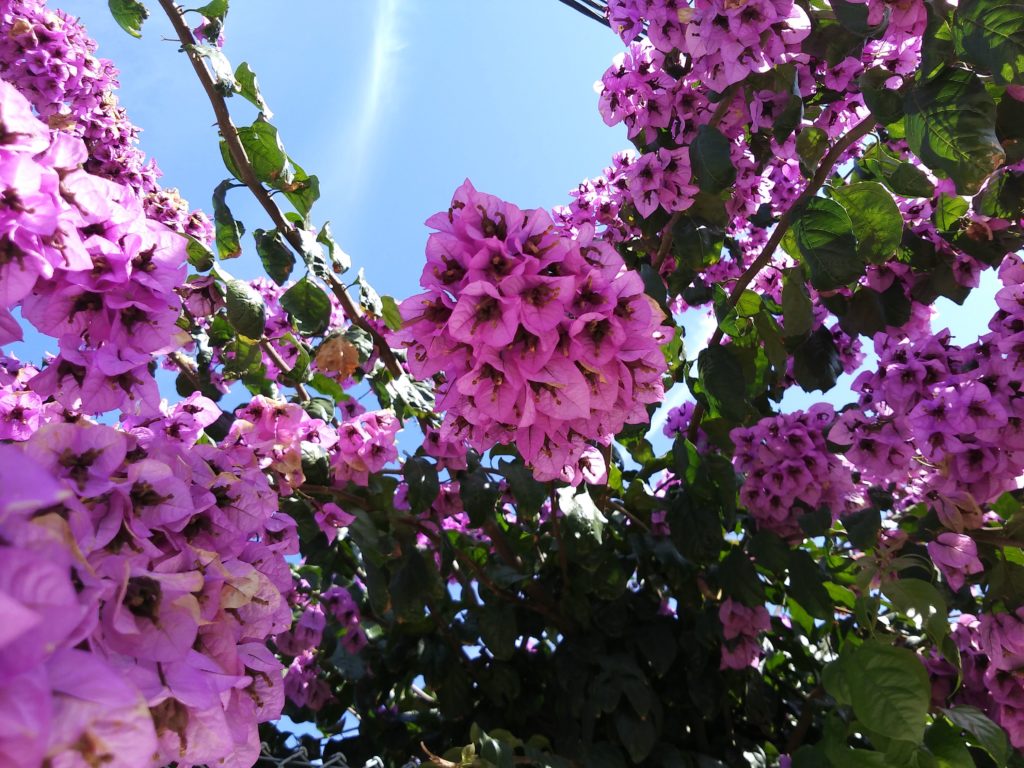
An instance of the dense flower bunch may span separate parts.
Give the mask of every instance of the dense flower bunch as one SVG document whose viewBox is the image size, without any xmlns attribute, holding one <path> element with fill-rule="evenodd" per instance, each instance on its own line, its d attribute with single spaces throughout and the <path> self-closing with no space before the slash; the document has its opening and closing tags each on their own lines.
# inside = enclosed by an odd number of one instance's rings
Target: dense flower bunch
<svg viewBox="0 0 1024 768">
<path fill-rule="evenodd" d="M 1008 257 L 999 271 L 1003 286 L 996 295 L 998 310 L 989 324 L 990 332 L 971 345 L 957 347 L 948 332 L 900 341 L 879 334 L 875 341 L 880 364 L 875 371 L 864 371 L 854 383 L 861 408 L 845 411 L 830 439 L 849 448 L 845 456 L 862 469 L 865 479 L 881 485 L 895 484 L 908 502 L 956 498 L 967 494 L 975 504 L 992 501 L 1000 494 L 1016 487 L 1024 466 L 1021 422 L 1024 417 L 1024 402 L 1020 395 L 1020 330 L 1024 325 L 1024 312 L 1018 299 L 1024 282 L 1024 267 L 1018 256 Z M 981 515 L 946 514 L 951 504 L 938 504 L 943 522 L 955 531 L 982 526 Z"/>
<path fill-rule="evenodd" d="M 0 77 L 15 85 L 28 99 L 49 127 L 83 139 L 88 149 L 88 156 L 84 161 L 85 169 L 91 173 L 131 187 L 142 197 L 148 217 L 207 242 L 212 239 L 212 226 L 203 212 L 191 211 L 174 189 L 162 189 L 157 181 L 161 174 L 154 161 L 147 160 L 137 145 L 139 129 L 131 123 L 113 92 L 117 86 L 117 72 L 111 61 L 95 57 L 96 44 L 74 18 L 61 11 L 48 9 L 43 0 L 7 0 L 0 9 Z"/>
<path fill-rule="evenodd" d="M 802 537 L 799 521 L 803 515 L 826 507 L 835 519 L 850 506 L 856 490 L 851 477 L 851 469 L 842 459 L 829 451 L 826 442 L 826 431 L 835 422 L 836 414 L 830 405 L 818 404 L 805 411 L 798 411 L 762 420 L 752 427 L 734 429 L 730 436 L 736 446 L 734 461 L 736 468 L 746 476 L 739 497 L 759 526 L 786 538 L 797 539 Z"/>
<path fill-rule="evenodd" d="M 42 332 L 60 340 L 60 354 L 32 382 L 32 389 L 43 397 L 53 397 L 65 407 L 90 413 L 112 410 L 155 411 L 159 397 L 148 368 L 153 356 L 177 348 L 186 338 L 176 325 L 180 303 L 174 290 L 185 276 L 184 242 L 164 225 L 148 219 L 137 196 L 129 189 L 80 169 L 87 156 L 83 142 L 63 133 L 52 134 L 31 112 L 28 102 L 11 85 L 0 81 L 3 126 L 2 173 L 3 199 L 0 274 L 0 325 L 4 327 L 0 342 L 7 343 L 21 338 L 21 332 L 9 311 L 20 305 L 22 316 Z"/>
<path fill-rule="evenodd" d="M 762 605 L 751 608 L 727 598 L 722 603 L 719 609 L 719 619 L 722 625 L 725 642 L 722 647 L 721 669 L 742 669 L 757 663 L 764 653 L 758 636 L 769 629 L 771 623 L 769 613 Z"/>
<path fill-rule="evenodd" d="M 479 452 L 513 440 L 539 479 L 562 479 L 573 484 L 605 476 L 605 467 L 592 441 L 606 444 L 624 424 L 647 421 L 645 405 L 661 399 L 664 359 L 658 345 L 664 338 L 661 312 L 645 294 L 638 274 L 625 270 L 621 257 L 607 244 L 593 237 L 592 229 L 571 237 L 557 230 L 545 210 L 521 210 L 490 195 L 478 193 L 468 181 L 455 193 L 450 211 L 432 216 L 427 223 L 438 231 L 430 236 L 421 284 L 428 291 L 401 304 L 405 327 L 394 339 L 409 349 L 409 369 L 420 378 L 445 374 L 437 406 L 446 413 L 441 435 L 447 440 L 464 439 Z"/>
<path fill-rule="evenodd" d="M 293 522 L 277 512 L 277 499 L 251 452 L 240 446 L 227 450 L 193 443 L 220 412 L 209 401 L 193 396 L 157 418 L 129 420 L 124 431 L 82 421 L 53 420 L 16 447 L 3 447 L 5 496 L 0 516 L 0 603 L 4 605 L 5 631 L 0 639 L 0 710 L 6 724 L 20 723 L 0 741 L 5 766 L 37 766 L 45 758 L 55 765 L 72 758 L 86 764 L 134 766 L 176 763 L 250 766 L 260 749 L 255 723 L 278 717 L 283 701 L 281 666 L 265 646 L 265 638 L 289 626 L 292 614 L 282 594 L 292 587 L 283 555 L 297 550 Z"/>
</svg>

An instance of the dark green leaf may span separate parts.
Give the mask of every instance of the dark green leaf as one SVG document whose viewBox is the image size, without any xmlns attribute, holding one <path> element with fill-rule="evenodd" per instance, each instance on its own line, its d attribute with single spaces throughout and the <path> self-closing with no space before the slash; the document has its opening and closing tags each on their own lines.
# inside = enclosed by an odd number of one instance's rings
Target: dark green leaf
<svg viewBox="0 0 1024 768">
<path fill-rule="evenodd" d="M 940 6 L 926 4 L 927 22 L 922 42 L 921 53 L 920 80 L 928 79 L 938 71 L 940 67 L 954 65 L 957 58 L 953 42 L 953 33 L 949 20 L 943 17 L 938 10 Z"/>
<path fill-rule="evenodd" d="M 488 606 L 478 614 L 481 638 L 488 649 L 497 660 L 508 660 L 514 654 L 516 647 L 516 641 L 519 635 L 514 607 L 503 603 Z"/>
<path fill-rule="evenodd" d="M 888 185 L 894 193 L 907 197 L 922 197 L 931 198 L 934 194 L 935 186 L 924 172 L 909 162 L 901 162 L 887 178 Z"/>
<path fill-rule="evenodd" d="M 586 490 L 576 493 L 574 488 L 569 487 L 557 488 L 558 507 L 576 531 L 587 536 L 600 544 L 603 537 L 604 526 L 607 521 Z"/>
<path fill-rule="evenodd" d="M 546 486 L 535 479 L 531 470 L 520 461 L 511 462 L 505 461 L 498 464 L 503 473 L 511 491 L 517 502 L 517 508 L 521 514 L 530 516 L 535 515 L 539 512 L 548 495 Z"/>
<path fill-rule="evenodd" d="M 719 131 L 710 125 L 701 125 L 695 138 L 689 148 L 689 157 L 694 178 L 702 191 L 713 194 L 724 191 L 734 183 L 736 175 L 730 156 L 730 141 Z"/>
<path fill-rule="evenodd" d="M 1018 0 L 964 0 L 957 5 L 952 28 L 957 51 L 964 60 L 991 74 L 995 82 L 1002 85 L 1011 84 L 1024 84 L 1024 9 Z"/>
<path fill-rule="evenodd" d="M 759 577 L 756 569 L 750 558 L 744 551 L 734 548 L 728 554 L 718 565 L 718 577 L 723 594 L 748 606 L 757 606 L 762 604 L 765 598 L 764 586 Z"/>
<path fill-rule="evenodd" d="M 294 254 L 284 241 L 277 229 L 267 231 L 258 229 L 253 232 L 257 250 L 265 270 L 269 277 L 279 286 L 284 284 L 290 275 L 295 264 Z"/>
<path fill-rule="evenodd" d="M 251 126 L 238 129 L 238 134 L 257 179 L 272 186 L 282 186 L 291 183 L 293 176 L 287 155 L 281 142 L 277 128 L 260 116 Z"/>
<path fill-rule="evenodd" d="M 937 768 L 975 768 L 975 763 L 968 750 L 959 728 L 955 728 L 943 719 L 937 719 L 926 730 L 924 738 L 925 745 L 930 753 L 937 759 Z"/>
<path fill-rule="evenodd" d="M 827 328 L 821 327 L 814 331 L 794 352 L 793 375 L 799 385 L 807 392 L 818 390 L 825 392 L 833 387 L 842 371 L 842 366 L 839 356 L 839 352 L 831 333 Z"/>
<path fill-rule="evenodd" d="M 656 743 L 658 732 L 650 718 L 642 718 L 627 709 L 619 709 L 615 716 L 615 725 L 620 741 L 627 751 L 634 764 L 642 763 Z"/>
<path fill-rule="evenodd" d="M 974 195 L 989 175 L 1003 163 L 1004 153 L 995 133 L 996 105 L 977 75 L 965 69 L 947 69 L 936 77 L 911 89 L 904 98 L 907 140 L 912 151 L 931 169 L 948 175 L 953 181 L 959 194 Z"/>
<path fill-rule="evenodd" d="M 829 144 L 828 136 L 822 129 L 811 126 L 803 129 L 797 136 L 796 145 L 800 160 L 801 168 L 806 176 L 812 176 L 819 162 L 828 150 Z"/>
<path fill-rule="evenodd" d="M 472 525 L 481 526 L 494 515 L 500 496 L 500 489 L 497 482 L 481 467 L 463 474 L 460 478 L 460 498 Z"/>
<path fill-rule="evenodd" d="M 920 742 L 926 725 L 931 695 L 931 687 L 928 674 L 921 659 L 913 652 L 905 648 L 894 647 L 880 641 L 866 641 L 852 656 L 858 672 L 848 679 L 853 710 L 858 720 L 871 730 L 894 739 Z"/>
<path fill-rule="evenodd" d="M 971 734 L 975 738 L 978 745 L 988 753 L 998 768 L 1002 768 L 1006 765 L 1011 753 L 1007 737 L 1004 731 L 987 717 L 982 711 L 974 707 L 966 706 L 958 706 L 953 708 L 940 710 L 955 725 Z"/>
<path fill-rule="evenodd" d="M 141 26 L 148 17 L 149 12 L 143 3 L 136 0 L 108 0 L 108 7 L 114 19 L 122 29 L 134 37 L 141 38 Z"/>
<path fill-rule="evenodd" d="M 262 297 L 248 284 L 240 280 L 229 280 L 226 286 L 226 300 L 227 318 L 232 327 L 239 333 L 250 339 L 257 340 L 261 339 L 264 334 L 266 321 L 266 309 Z"/>
<path fill-rule="evenodd" d="M 851 32 L 860 37 L 877 37 L 884 32 L 888 24 L 890 12 L 888 7 L 884 8 L 883 19 L 878 23 L 873 25 L 868 23 L 868 7 L 866 3 L 847 2 L 847 0 L 828 0 L 840 24 Z"/>
<path fill-rule="evenodd" d="M 186 249 L 187 257 L 189 262 L 197 271 L 202 272 L 211 269 L 215 262 L 213 254 L 206 245 L 190 235 L 186 235 L 188 242 Z"/>
<path fill-rule="evenodd" d="M 891 88 L 886 87 L 887 82 L 893 77 L 893 72 L 880 67 L 875 67 L 866 71 L 858 79 L 866 106 L 870 109 L 872 114 L 878 122 L 884 125 L 888 125 L 899 121 L 903 115 L 902 101 L 898 92 Z"/>
<path fill-rule="evenodd" d="M 866 551 L 875 548 L 878 532 L 881 527 L 881 512 L 876 508 L 872 507 L 851 513 L 841 518 L 843 525 L 846 529 L 850 542 L 859 549 Z"/>
<path fill-rule="evenodd" d="M 778 143 L 784 143 L 800 123 L 803 117 L 804 109 L 803 99 L 797 94 L 791 94 L 783 109 L 772 126 L 773 135 Z"/>
<path fill-rule="evenodd" d="M 259 85 L 255 75 L 248 63 L 244 62 L 238 66 L 235 72 L 235 78 L 239 85 L 239 93 L 258 108 L 266 118 L 270 119 L 273 115 L 264 99 L 260 91 Z"/>
<path fill-rule="evenodd" d="M 789 596 L 793 599 L 811 616 L 818 619 L 830 619 L 833 615 L 833 601 L 824 586 L 824 576 L 817 563 L 806 550 L 798 549 L 791 552 L 789 563 L 789 585 L 787 589 Z"/>
<path fill-rule="evenodd" d="M 234 183 L 229 180 L 225 180 L 218 185 L 213 194 L 213 203 L 215 230 L 215 240 L 218 253 L 221 259 L 230 259 L 241 255 L 241 248 L 240 239 L 246 229 L 242 223 L 235 220 L 226 202 L 227 191 L 233 187 Z"/>
<path fill-rule="evenodd" d="M 803 271 L 799 266 L 784 270 L 782 300 L 784 325 L 782 329 L 786 338 L 801 337 L 809 333 L 813 325 L 813 306 L 806 288 Z"/>
<path fill-rule="evenodd" d="M 806 204 L 800 212 L 793 226 L 794 235 L 800 253 L 810 270 L 811 282 L 818 290 L 830 290 L 842 287 L 859 278 L 864 273 L 865 263 L 858 251 L 858 244 L 849 214 L 837 201 L 822 198 L 814 198 Z"/>
<path fill-rule="evenodd" d="M 329 327 L 332 308 L 331 302 L 324 290 L 304 276 L 281 296 L 280 302 L 282 307 L 295 319 L 299 332 L 308 336 L 320 335 Z"/>
<path fill-rule="evenodd" d="M 1001 170 L 991 178 L 982 191 L 974 197 L 972 207 L 975 212 L 985 216 L 1009 220 L 1020 219 L 1024 213 L 1024 173 L 1017 171 Z"/>
<path fill-rule="evenodd" d="M 712 416 L 720 415 L 735 421 L 742 420 L 749 411 L 749 406 L 746 401 L 747 382 L 743 367 L 735 355 L 730 345 L 717 345 L 702 350 L 698 357 L 699 380 L 709 404 Z"/>
<path fill-rule="evenodd" d="M 286 197 L 298 213 L 302 224 L 306 224 L 306 219 L 314 204 L 320 198 L 320 184 L 317 176 L 307 174 L 304 169 L 289 157 L 292 173 L 290 182 L 277 185 L 284 193 Z"/>
<path fill-rule="evenodd" d="M 860 258 L 870 263 L 884 263 L 893 257 L 901 243 L 903 231 L 903 217 L 891 195 L 878 183 L 865 181 L 837 187 L 831 190 L 831 196 L 842 205 L 851 220 Z"/>
<path fill-rule="evenodd" d="M 428 509 L 440 493 L 440 487 L 436 465 L 432 462 L 422 457 L 412 457 L 406 461 L 403 467 L 403 475 L 408 487 L 408 498 L 411 511 L 417 514 L 421 513 Z"/>
</svg>

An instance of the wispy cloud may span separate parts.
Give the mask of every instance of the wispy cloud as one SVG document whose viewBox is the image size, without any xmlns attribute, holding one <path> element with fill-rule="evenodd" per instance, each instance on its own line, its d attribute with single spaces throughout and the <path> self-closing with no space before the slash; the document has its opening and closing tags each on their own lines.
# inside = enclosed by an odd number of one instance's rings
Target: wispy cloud
<svg viewBox="0 0 1024 768">
<path fill-rule="evenodd" d="M 374 151 L 375 140 L 387 107 L 386 96 L 395 88 L 397 53 L 405 46 L 400 35 L 398 11 L 400 0 L 380 0 L 374 23 L 374 29 L 369 57 L 370 65 L 364 89 L 354 109 L 349 113 L 350 127 L 342 137 L 345 145 L 343 154 L 351 158 L 349 169 L 345 183 L 352 194 L 356 194 L 364 182 Z"/>
</svg>

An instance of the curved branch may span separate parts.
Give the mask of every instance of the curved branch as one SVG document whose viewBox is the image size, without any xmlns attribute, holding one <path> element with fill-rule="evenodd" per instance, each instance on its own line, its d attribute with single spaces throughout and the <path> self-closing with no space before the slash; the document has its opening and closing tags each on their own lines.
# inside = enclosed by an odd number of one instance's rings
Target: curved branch
<svg viewBox="0 0 1024 768">
<path fill-rule="evenodd" d="M 206 94 L 215 114 L 219 130 L 224 140 L 231 158 L 242 180 L 292 248 L 301 256 L 304 251 L 299 231 L 294 224 L 287 219 L 270 194 L 257 177 L 232 120 L 223 95 L 218 91 L 216 85 L 200 55 L 190 47 L 196 44 L 192 33 L 184 19 L 181 11 L 172 0 L 158 0 L 167 15 Z M 347 292 L 344 284 L 332 274 L 327 282 L 340 303 L 345 316 L 370 334 L 383 362 L 393 377 L 400 378 L 404 371 L 387 342 L 361 312 Z"/>
<path fill-rule="evenodd" d="M 837 140 L 823 158 L 808 185 L 781 217 L 760 254 L 738 278 L 726 302 L 727 309 L 734 308 L 743 292 L 758 274 L 767 266 L 786 233 L 793 224 L 797 211 L 814 197 L 827 180 L 833 168 L 845 152 L 854 144 L 870 132 L 876 122 L 875 117 L 870 115 Z M 698 402 L 695 406 L 687 432 L 687 438 L 693 443 L 705 410 L 702 404 Z M 708 343 L 709 348 L 720 344 L 724 336 L 724 331 L 718 325 Z"/>
</svg>

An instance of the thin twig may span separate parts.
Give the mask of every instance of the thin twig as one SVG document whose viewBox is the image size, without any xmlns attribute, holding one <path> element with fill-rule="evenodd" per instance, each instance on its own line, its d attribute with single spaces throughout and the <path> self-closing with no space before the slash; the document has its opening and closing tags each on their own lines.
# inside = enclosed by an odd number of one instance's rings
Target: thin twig
<svg viewBox="0 0 1024 768">
<path fill-rule="evenodd" d="M 264 338 L 260 343 L 261 347 L 265 353 L 271 360 L 280 373 L 285 374 L 289 373 L 291 367 L 287 363 L 280 355 L 269 339 Z M 302 383 L 297 381 L 294 386 L 301 401 L 306 402 L 310 401 L 310 395 Z"/>
<path fill-rule="evenodd" d="M 219 92 L 201 56 L 194 51 L 195 40 L 179 9 L 172 0 L 158 0 L 170 20 L 181 43 L 206 93 L 215 114 L 218 126 L 232 160 L 243 182 L 247 187 L 291 246 L 301 258 L 304 251 L 301 236 L 296 226 L 286 218 L 270 194 L 257 177 L 232 120 L 223 95 Z M 349 321 L 360 326 L 370 334 L 383 362 L 393 377 L 400 378 L 403 374 L 403 369 L 387 343 L 373 325 L 366 319 L 347 292 L 343 283 L 333 274 L 327 280 Z"/>
<path fill-rule="evenodd" d="M 798 210 L 813 198 L 827 180 L 833 167 L 850 147 L 870 132 L 876 122 L 874 116 L 869 116 L 855 126 L 834 144 L 825 155 L 803 193 L 793 203 L 780 218 L 766 244 L 759 255 L 737 280 L 726 302 L 727 310 L 735 307 L 744 290 L 770 261 L 786 233 L 792 225 Z M 690 441 L 694 442 L 705 410 L 701 403 L 696 403 L 686 435 Z M 724 337 L 724 331 L 718 325 L 709 341 L 708 348 L 719 345 Z"/>
</svg>

